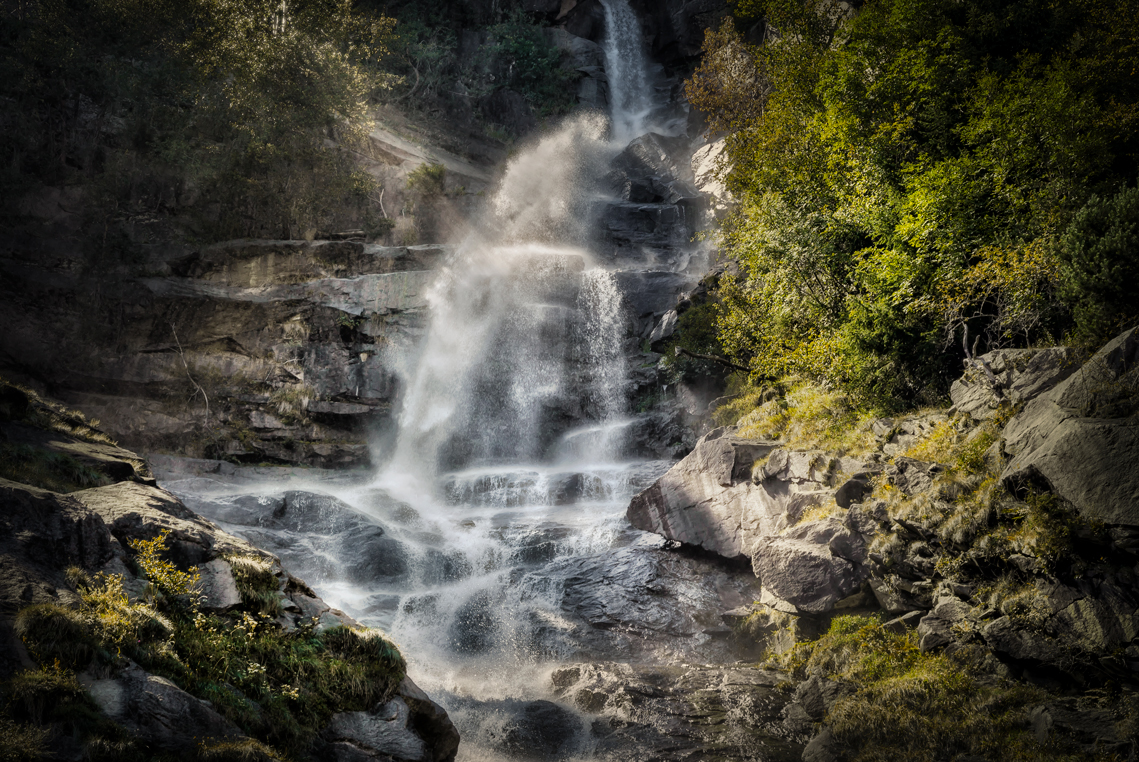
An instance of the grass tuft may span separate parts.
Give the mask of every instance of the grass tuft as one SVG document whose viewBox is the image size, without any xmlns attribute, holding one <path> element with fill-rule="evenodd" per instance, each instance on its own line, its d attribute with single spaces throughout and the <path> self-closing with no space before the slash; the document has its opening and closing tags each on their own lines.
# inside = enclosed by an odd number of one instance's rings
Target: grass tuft
<svg viewBox="0 0 1139 762">
<path fill-rule="evenodd" d="M 17 723 L 0 716 L 0 759 L 4 762 L 31 762 L 45 758 L 47 750 L 48 729 L 31 724 Z"/>
<path fill-rule="evenodd" d="M 1042 689 L 974 672 L 966 663 L 944 653 L 921 653 L 915 631 L 899 634 L 883 629 L 878 617 L 842 616 L 834 618 L 827 633 L 816 641 L 799 644 L 788 653 L 770 660 L 769 665 L 791 670 L 800 676 L 815 675 L 848 685 L 849 694 L 837 700 L 824 720 L 853 762 L 885 762 L 889 760 L 946 760 L 965 757 L 1024 761 L 1054 761 L 1088 758 L 1058 743 L 1039 744 L 1028 722 L 1028 710 L 1052 698 Z"/>
<path fill-rule="evenodd" d="M 0 443 L 0 477 L 19 483 L 59 493 L 68 493 L 109 484 L 113 481 L 101 472 L 86 465 L 68 454 L 55 452 L 25 444 Z"/>
<path fill-rule="evenodd" d="M 280 616 L 283 610 L 278 581 L 275 575 L 272 562 L 256 556 L 246 555 L 244 556 L 230 556 L 226 558 L 230 566 L 243 604 L 251 611 L 273 618 Z"/>
<path fill-rule="evenodd" d="M 785 383 L 790 390 L 780 398 L 772 387 L 750 387 L 740 396 L 720 407 L 714 414 L 715 421 L 721 425 L 736 424 L 741 437 L 761 439 L 780 439 L 793 449 L 822 449 L 841 455 L 860 455 L 870 452 L 876 443 L 869 425 L 877 416 L 856 406 L 847 395 L 811 383 L 789 379 Z"/>
</svg>

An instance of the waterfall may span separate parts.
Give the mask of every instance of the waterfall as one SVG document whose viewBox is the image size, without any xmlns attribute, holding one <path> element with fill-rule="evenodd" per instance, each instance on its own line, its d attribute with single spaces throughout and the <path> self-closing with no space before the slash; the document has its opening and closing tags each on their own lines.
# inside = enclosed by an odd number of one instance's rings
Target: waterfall
<svg viewBox="0 0 1139 762">
<path fill-rule="evenodd" d="M 625 410 L 624 324 L 619 291 L 612 274 L 592 266 L 592 255 L 583 248 L 588 239 L 591 208 L 611 150 L 604 138 L 605 122 L 597 116 L 578 116 L 510 163 L 480 228 L 463 243 L 430 292 L 431 324 L 406 395 L 391 471 L 418 475 L 425 486 L 434 486 L 439 473 L 486 465 L 549 460 L 557 452 L 557 440 L 575 425 L 612 425 Z M 618 455 L 616 439 L 596 454 L 608 460 Z"/>
<path fill-rule="evenodd" d="M 609 81 L 613 136 L 617 142 L 626 143 L 644 133 L 650 115 L 654 108 L 654 94 L 652 77 L 645 51 L 645 45 L 639 21 L 626 0 L 600 0 L 605 12 L 606 34 L 604 49 L 606 72 Z"/>
</svg>

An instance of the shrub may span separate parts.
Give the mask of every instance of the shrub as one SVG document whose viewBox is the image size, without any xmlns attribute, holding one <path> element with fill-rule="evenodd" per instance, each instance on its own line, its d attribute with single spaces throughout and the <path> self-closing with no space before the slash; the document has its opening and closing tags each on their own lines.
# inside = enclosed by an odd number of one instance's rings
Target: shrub
<svg viewBox="0 0 1139 762">
<path fill-rule="evenodd" d="M 85 689 L 77 680 L 74 672 L 64 668 L 58 660 L 34 670 L 26 670 L 17 674 L 8 683 L 8 692 L 12 701 L 22 706 L 25 714 L 32 722 L 41 723 L 69 704 L 74 704 L 83 700 L 86 695 Z"/>
<path fill-rule="evenodd" d="M 172 563 L 162 558 L 161 554 L 165 549 L 169 530 L 163 530 L 153 539 L 148 541 L 135 539 L 130 542 L 130 547 L 136 551 L 135 561 L 158 590 L 169 598 L 174 600 L 192 598 L 197 595 L 200 582 L 200 572 L 195 568 L 190 571 L 181 571 Z"/>
<path fill-rule="evenodd" d="M 446 169 L 444 165 L 436 163 L 423 163 L 409 173 L 407 179 L 407 189 L 425 201 L 443 196 L 445 192 Z"/>
<path fill-rule="evenodd" d="M 56 604 L 37 604 L 22 609 L 16 616 L 15 630 L 32 655 L 41 663 L 58 662 L 70 669 L 83 669 L 99 651 L 99 642 L 91 630 L 91 624 L 78 612 Z"/>
<path fill-rule="evenodd" d="M 405 677 L 407 667 L 396 646 L 377 631 L 334 627 L 319 632 L 315 620 L 287 632 L 272 617 L 280 613 L 278 586 L 270 561 L 252 556 L 229 558 L 246 610 L 222 616 L 202 614 L 193 595 L 198 570 L 181 571 L 162 558 L 168 533 L 163 532 L 153 540 L 133 542 L 139 564 L 163 595 L 149 601 L 130 602 L 121 576 L 100 574 L 89 577 L 79 569 L 69 570 L 68 577 L 75 584 L 82 602 L 78 612 L 51 603 L 24 608 L 17 617 L 17 631 L 45 669 L 23 675 L 14 693 L 36 716 L 47 714 L 49 702 L 80 709 L 84 700 L 71 669 L 84 669 L 94 657 L 112 665 L 127 657 L 149 672 L 168 678 L 191 694 L 204 700 L 258 741 L 202 747 L 200 757 L 213 760 L 271 760 L 283 756 L 265 743 L 284 748 L 306 748 L 335 712 L 368 710 L 389 700 Z M 111 727 L 90 722 L 78 727 L 87 736 L 90 759 L 149 759 Z M 277 611 L 265 612 L 270 595 Z"/>
<path fill-rule="evenodd" d="M 1072 307 L 1078 330 L 1087 338 L 1097 342 L 1108 339 L 1115 333 L 1139 320 L 1139 307 L 1135 301 L 1134 284 L 1139 282 L 1139 188 L 1127 188 L 1112 197 L 1093 196 L 1073 218 L 1062 240 L 1061 253 L 1063 262 L 1061 295 Z"/>
<path fill-rule="evenodd" d="M 282 611 L 281 597 L 277 580 L 273 572 L 273 565 L 269 560 L 254 556 L 230 556 L 225 559 L 229 562 L 243 604 L 251 611 L 274 618 L 280 615 Z"/>
<path fill-rule="evenodd" d="M 1036 739 L 1027 720 L 1028 709 L 1050 698 L 1042 689 L 1024 686 L 989 675 L 973 673 L 967 664 L 945 654 L 922 653 L 915 631 L 899 634 L 884 630 L 876 617 L 844 616 L 834 618 L 827 633 L 816 641 L 799 645 L 772 663 L 802 675 L 811 674 L 840 681 L 850 688 L 847 695 L 837 700 L 824 720 L 854 762 L 951 759 L 958 755 L 1011 760 L 1065 760 L 1069 751 L 1058 744 L 1041 745 Z"/>
</svg>

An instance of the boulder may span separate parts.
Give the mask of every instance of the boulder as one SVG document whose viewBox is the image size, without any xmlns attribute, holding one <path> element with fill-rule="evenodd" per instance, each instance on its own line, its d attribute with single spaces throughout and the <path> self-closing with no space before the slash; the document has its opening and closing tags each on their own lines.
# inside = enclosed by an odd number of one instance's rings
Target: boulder
<svg viewBox="0 0 1139 762">
<path fill-rule="evenodd" d="M 112 533 L 121 542 L 128 545 L 131 540 L 151 540 L 162 530 L 170 530 L 168 546 L 174 561 L 183 567 L 205 563 L 221 555 L 264 555 L 247 542 L 220 529 L 191 511 L 172 494 L 159 488 L 131 482 L 122 482 L 109 486 L 71 493 L 74 498 L 109 525 Z"/>
<path fill-rule="evenodd" d="M 558 695 L 586 712 L 602 714 L 594 720 L 593 757 L 599 759 L 691 760 L 704 759 L 760 759 L 770 762 L 800 762 L 805 741 L 783 725 L 783 712 L 791 697 L 786 673 L 757 669 L 750 665 L 708 665 L 698 661 L 688 664 L 647 665 L 606 663 L 581 663 L 555 669 L 550 679 Z"/>
<path fill-rule="evenodd" d="M 950 394 L 954 406 L 960 414 L 966 414 L 977 420 L 987 420 L 993 417 L 1001 403 L 1017 404 L 1030 400 L 1052 388 L 1078 370 L 1080 364 L 1077 351 L 1067 347 L 1052 347 L 1043 349 L 1000 349 L 985 354 L 978 359 L 987 364 L 997 381 L 995 390 L 985 371 L 971 366 L 964 375 L 952 384 Z"/>
<path fill-rule="evenodd" d="M 918 622 L 917 631 L 919 638 L 919 647 L 924 652 L 947 645 L 957 639 L 954 627 L 972 617 L 972 610 L 969 605 L 955 598 L 944 598 L 931 611 Z"/>
<path fill-rule="evenodd" d="M 583 723 L 574 713 L 550 701 L 539 700 L 525 703 L 520 710 L 511 715 L 501 733 L 501 743 L 503 751 L 512 758 L 524 760 L 557 760 L 570 756 L 576 751 L 583 728 Z"/>
<path fill-rule="evenodd" d="M 460 742 L 460 736 L 446 711 L 413 682 L 410 677 L 405 677 L 396 693 L 406 703 L 410 710 L 409 724 L 424 741 L 427 748 L 426 762 L 449 762 L 455 758 Z"/>
<path fill-rule="evenodd" d="M 81 680 L 102 712 L 144 742 L 163 750 L 179 751 L 212 741 L 245 739 L 245 735 L 229 721 L 213 710 L 209 703 L 195 698 L 164 678 L 149 674 L 136 665 L 132 664 L 114 677 L 99 679 L 81 675 Z"/>
<path fill-rule="evenodd" d="M 806 539 L 794 539 L 782 537 L 765 537 L 757 542 L 752 555 L 753 570 L 763 585 L 763 603 L 773 608 L 795 614 L 816 615 L 832 610 L 837 603 L 857 590 L 869 575 L 863 567 L 836 554 L 829 545 Z"/>
<path fill-rule="evenodd" d="M 202 596 L 201 607 L 205 611 L 222 612 L 239 605 L 242 601 L 229 563 L 223 559 L 218 558 L 198 566 L 200 577 L 199 590 Z"/>
<path fill-rule="evenodd" d="M 1133 467 L 1139 456 L 1139 428 L 1132 419 L 1139 397 L 1135 391 L 1139 370 L 1139 329 L 1131 329 L 1107 344 L 1083 366 L 1047 392 L 1035 397 L 1009 422 L 1004 431 L 1004 450 L 1012 457 L 1001 477 L 1010 490 L 1044 489 L 1054 493 L 1088 519 L 1114 525 L 1139 526 L 1139 471 Z"/>
<path fill-rule="evenodd" d="M 734 201 L 723 180 L 730 168 L 724 165 L 726 141 L 723 137 L 698 149 L 692 154 L 691 163 L 695 186 L 699 191 L 715 200 L 717 211 L 726 209 Z"/>
<path fill-rule="evenodd" d="M 426 762 L 432 758 L 424 741 L 411 727 L 411 711 L 406 701 L 400 695 L 368 712 L 349 712 L 334 714 L 322 734 L 331 743 L 346 743 L 377 758 L 401 760 L 408 762 Z"/>
<path fill-rule="evenodd" d="M 1021 661 L 1040 663 L 1056 663 L 1066 658 L 1067 652 L 1063 645 L 1052 638 L 1043 636 L 1040 632 L 1019 626 L 1007 616 L 1002 616 L 982 627 L 981 634 L 985 642 L 993 651 Z"/>
<path fill-rule="evenodd" d="M 686 544 L 696 545 L 730 558 L 746 554 L 754 542 L 756 525 L 765 525 L 768 516 L 782 514 L 786 507 L 779 504 L 778 486 L 768 487 L 752 484 L 749 479 L 751 466 L 754 460 L 775 449 L 775 443 L 738 440 L 718 430 L 701 439 L 691 453 L 674 466 L 651 486 L 633 498 L 627 512 L 628 519 L 634 526 Z"/>
</svg>

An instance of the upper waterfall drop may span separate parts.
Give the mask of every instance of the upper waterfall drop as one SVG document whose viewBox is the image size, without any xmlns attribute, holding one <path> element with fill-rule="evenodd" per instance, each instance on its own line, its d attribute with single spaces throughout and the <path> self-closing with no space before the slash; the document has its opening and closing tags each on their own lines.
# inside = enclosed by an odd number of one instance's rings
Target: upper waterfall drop
<svg viewBox="0 0 1139 762">
<path fill-rule="evenodd" d="M 605 12 L 606 32 L 604 48 L 606 73 L 609 81 L 612 135 L 615 142 L 624 145 L 645 132 L 655 105 L 653 78 L 645 50 L 645 43 L 639 21 L 626 0 L 600 0 Z"/>
<path fill-rule="evenodd" d="M 620 292 L 611 273 L 593 266 L 593 256 L 587 249 L 593 210 L 612 148 L 605 138 L 606 120 L 594 114 L 569 118 L 555 131 L 511 160 L 478 228 L 464 241 L 429 293 L 431 322 L 405 395 L 394 455 L 387 474 L 416 477 L 420 489 L 434 486 L 441 473 L 478 467 L 549 461 L 558 455 L 558 439 L 575 427 L 614 423 L 625 411 L 624 321 Z M 620 453 L 611 436 L 591 453 L 605 463 Z"/>
</svg>

